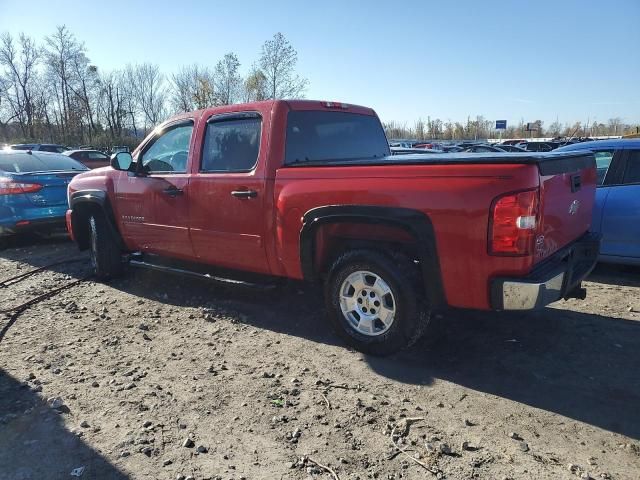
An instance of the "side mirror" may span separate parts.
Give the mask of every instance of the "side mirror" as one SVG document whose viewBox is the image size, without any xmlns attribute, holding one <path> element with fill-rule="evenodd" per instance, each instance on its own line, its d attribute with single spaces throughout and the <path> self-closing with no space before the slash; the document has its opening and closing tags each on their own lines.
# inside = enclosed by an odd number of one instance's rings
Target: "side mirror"
<svg viewBox="0 0 640 480">
<path fill-rule="evenodd" d="M 130 153 L 126 152 L 118 152 L 110 157 L 110 164 L 113 169 L 123 171 L 128 171 L 133 163 L 133 159 Z"/>
</svg>

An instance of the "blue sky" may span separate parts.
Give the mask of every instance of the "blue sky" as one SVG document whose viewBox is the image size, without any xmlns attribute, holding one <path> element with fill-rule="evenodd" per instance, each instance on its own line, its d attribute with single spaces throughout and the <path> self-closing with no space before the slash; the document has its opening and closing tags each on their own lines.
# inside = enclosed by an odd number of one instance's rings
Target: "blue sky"
<svg viewBox="0 0 640 480">
<path fill-rule="evenodd" d="M 299 52 L 298 72 L 310 80 L 307 97 L 363 104 L 375 108 L 383 119 L 411 123 L 419 116 L 464 121 L 468 116 L 483 115 L 488 119 L 535 120 L 570 122 L 619 117 L 630 123 L 640 123 L 640 0 L 578 1 L 423 1 L 269 1 L 126 1 L 0 0 L 0 31 L 21 32 L 40 38 L 52 32 L 57 24 L 65 24 L 86 44 L 91 61 L 106 70 L 118 68 L 127 63 L 154 62 L 169 74 L 180 65 L 194 63 L 213 65 L 228 51 L 236 52 L 245 71 L 258 57 L 262 43 L 280 30 Z"/>
</svg>

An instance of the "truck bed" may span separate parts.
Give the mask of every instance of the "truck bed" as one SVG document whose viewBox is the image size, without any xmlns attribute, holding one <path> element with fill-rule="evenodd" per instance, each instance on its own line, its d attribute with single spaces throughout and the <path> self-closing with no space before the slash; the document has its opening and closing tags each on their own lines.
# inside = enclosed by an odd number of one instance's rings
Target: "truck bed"
<svg viewBox="0 0 640 480">
<path fill-rule="evenodd" d="M 541 153 L 537 152 L 525 153 L 446 153 L 429 155 L 419 154 L 410 154 L 398 156 L 388 156 L 379 158 L 352 160 L 310 161 L 291 163 L 284 167 L 314 167 L 326 165 L 335 166 L 345 166 L 364 165 L 368 166 L 407 165 L 475 164 L 536 164 L 547 170 L 550 164 L 562 161 L 576 162 L 572 167 L 576 170 L 580 170 L 594 160 L 585 152 L 570 151 L 572 152 L 555 152 Z"/>
</svg>

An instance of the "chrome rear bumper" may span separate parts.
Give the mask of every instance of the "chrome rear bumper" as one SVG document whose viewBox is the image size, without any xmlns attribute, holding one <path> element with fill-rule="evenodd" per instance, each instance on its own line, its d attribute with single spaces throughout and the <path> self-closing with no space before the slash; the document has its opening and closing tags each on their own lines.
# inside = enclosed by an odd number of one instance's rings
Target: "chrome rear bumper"
<svg viewBox="0 0 640 480">
<path fill-rule="evenodd" d="M 492 308 L 496 310 L 531 310 L 543 307 L 558 300 L 574 297 L 583 297 L 581 283 L 589 274 L 596 265 L 599 252 L 600 237 L 595 234 L 587 234 L 555 254 L 549 259 L 538 265 L 530 275 L 520 278 L 497 278 L 492 281 L 491 290 L 491 300 Z"/>
<path fill-rule="evenodd" d="M 549 304 L 558 300 L 562 297 L 562 288 L 564 280 L 564 272 L 563 272 L 542 283 L 528 283 L 520 281 L 505 281 L 502 286 L 503 293 L 502 308 L 505 310 L 531 310 Z"/>
</svg>

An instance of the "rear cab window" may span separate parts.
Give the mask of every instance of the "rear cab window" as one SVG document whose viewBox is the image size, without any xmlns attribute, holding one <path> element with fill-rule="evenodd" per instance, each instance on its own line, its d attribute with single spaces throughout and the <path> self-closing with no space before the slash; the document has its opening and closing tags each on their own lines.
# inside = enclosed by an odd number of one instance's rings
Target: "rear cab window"
<svg viewBox="0 0 640 480">
<path fill-rule="evenodd" d="M 339 111 L 293 110 L 288 113 L 287 121 L 285 165 L 290 165 L 310 163 L 328 163 L 342 161 L 380 158 L 390 155 L 389 146 L 380 122 L 377 116 Z"/>
</svg>

